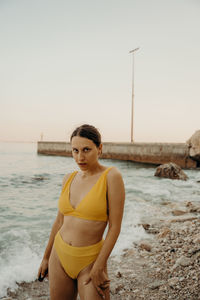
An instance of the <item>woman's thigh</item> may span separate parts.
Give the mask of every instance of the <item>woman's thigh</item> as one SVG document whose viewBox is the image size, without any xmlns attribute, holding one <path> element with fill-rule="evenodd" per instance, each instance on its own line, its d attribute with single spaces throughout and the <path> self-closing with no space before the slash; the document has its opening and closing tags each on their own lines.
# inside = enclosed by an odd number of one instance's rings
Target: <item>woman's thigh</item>
<svg viewBox="0 0 200 300">
<path fill-rule="evenodd" d="M 92 264 L 88 266 L 81 271 L 78 276 L 78 290 L 80 297 L 81 300 L 100 300 L 104 299 L 99 295 L 91 280 L 86 286 L 84 283 L 90 272 L 92 268 L 93 264 Z M 108 287 L 104 292 L 105 297 L 103 298 L 106 300 L 110 300 L 110 291 Z M 106 274 L 107 273 L 107 269 L 105 269 Z"/>
<path fill-rule="evenodd" d="M 66 273 L 61 265 L 55 249 L 53 246 L 50 256 L 48 270 L 49 268 L 49 275 L 50 299 L 53 300 L 75 300 L 77 297 L 77 285 L 76 281 L 70 278 Z"/>
</svg>

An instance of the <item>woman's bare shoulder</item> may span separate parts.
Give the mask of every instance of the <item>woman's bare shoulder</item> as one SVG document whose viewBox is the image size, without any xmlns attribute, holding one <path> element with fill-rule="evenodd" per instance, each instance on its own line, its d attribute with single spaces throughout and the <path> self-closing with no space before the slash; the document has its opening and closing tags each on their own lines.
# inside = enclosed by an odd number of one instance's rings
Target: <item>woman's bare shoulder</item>
<svg viewBox="0 0 200 300">
<path fill-rule="evenodd" d="M 123 178 L 122 177 L 122 176 L 120 172 L 116 167 L 112 167 L 109 171 L 107 175 L 108 184 L 110 182 L 112 182 Z"/>
<path fill-rule="evenodd" d="M 64 188 L 65 184 L 71 175 L 73 173 L 66 173 L 68 174 L 64 175 L 62 184 L 62 188 Z"/>
<path fill-rule="evenodd" d="M 120 171 L 115 167 L 113 167 L 113 168 L 109 170 L 107 178 L 107 184 L 108 198 L 110 206 L 110 208 L 112 207 L 112 203 L 123 203 L 125 198 L 125 189 L 123 179 Z"/>
</svg>

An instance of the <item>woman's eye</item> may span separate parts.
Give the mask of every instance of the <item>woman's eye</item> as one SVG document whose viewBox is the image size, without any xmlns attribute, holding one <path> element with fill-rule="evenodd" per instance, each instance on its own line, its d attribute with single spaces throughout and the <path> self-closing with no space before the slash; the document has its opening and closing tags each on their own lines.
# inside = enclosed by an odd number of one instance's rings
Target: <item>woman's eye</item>
<svg viewBox="0 0 200 300">
<path fill-rule="evenodd" d="M 84 148 L 84 152 L 88 152 L 89 150 L 89 148 Z"/>
<path fill-rule="evenodd" d="M 77 149 L 73 149 L 74 154 L 75 153 L 78 153 L 78 150 Z"/>
</svg>

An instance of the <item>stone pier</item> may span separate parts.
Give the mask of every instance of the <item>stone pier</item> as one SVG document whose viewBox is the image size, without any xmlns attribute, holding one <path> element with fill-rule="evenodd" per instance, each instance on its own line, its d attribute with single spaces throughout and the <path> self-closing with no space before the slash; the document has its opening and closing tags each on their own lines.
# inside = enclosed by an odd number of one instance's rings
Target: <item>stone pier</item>
<svg viewBox="0 0 200 300">
<path fill-rule="evenodd" d="M 103 143 L 103 153 L 101 158 L 110 159 L 114 159 L 131 161 L 136 162 L 146 163 L 158 165 L 170 162 L 173 162 L 183 168 L 197 168 L 197 162 L 189 157 L 189 148 L 187 144 L 183 143 L 111 143 L 105 142 L 107 143 Z M 71 151 L 71 147 L 70 143 L 64 142 L 57 142 L 39 141 L 37 146 L 37 150 L 38 154 L 50 155 L 67 156 L 72 156 Z"/>
</svg>

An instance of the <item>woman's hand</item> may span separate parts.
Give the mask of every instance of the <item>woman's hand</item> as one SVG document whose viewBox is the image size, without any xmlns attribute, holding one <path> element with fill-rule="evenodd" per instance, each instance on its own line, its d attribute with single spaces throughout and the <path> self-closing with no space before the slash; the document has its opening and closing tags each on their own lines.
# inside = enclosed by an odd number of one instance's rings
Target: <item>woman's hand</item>
<svg viewBox="0 0 200 300">
<path fill-rule="evenodd" d="M 105 297 L 104 292 L 104 290 L 108 288 L 109 286 L 110 280 L 109 280 L 107 275 L 103 269 L 101 268 L 99 268 L 94 265 L 89 275 L 86 279 L 84 283 L 86 286 L 91 280 L 93 284 L 100 296 L 103 298 Z"/>
<path fill-rule="evenodd" d="M 39 268 L 38 273 L 38 279 L 39 281 L 43 281 L 43 280 L 47 274 L 47 278 L 48 276 L 48 259 L 43 258 L 43 259 Z"/>
</svg>

